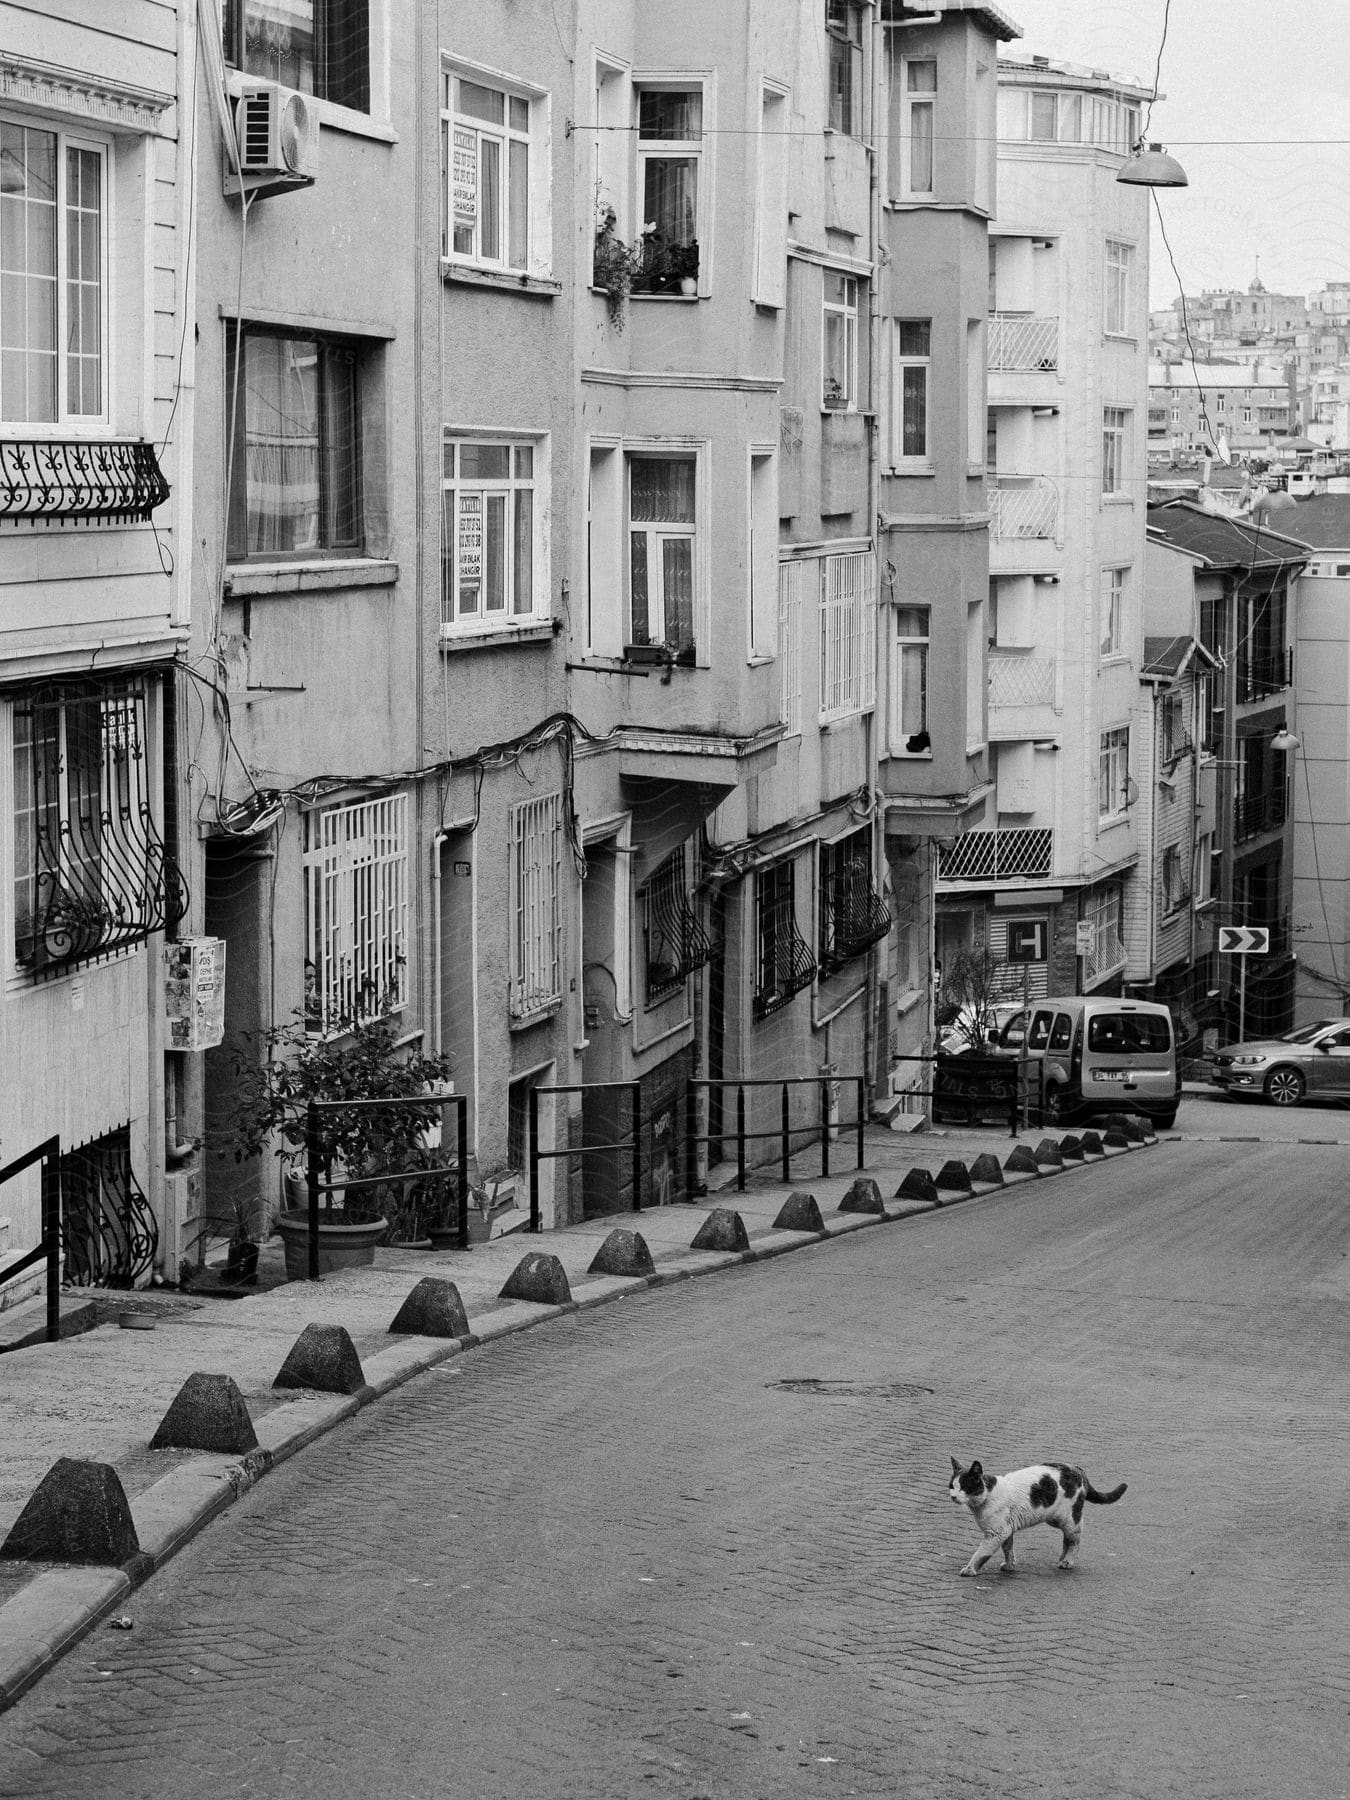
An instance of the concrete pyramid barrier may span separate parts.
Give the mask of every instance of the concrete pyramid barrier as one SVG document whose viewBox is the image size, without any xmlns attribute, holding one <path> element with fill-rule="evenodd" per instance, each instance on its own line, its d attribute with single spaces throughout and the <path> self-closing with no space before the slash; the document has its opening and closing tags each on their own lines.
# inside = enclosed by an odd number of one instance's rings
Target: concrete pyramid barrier
<svg viewBox="0 0 1350 1800">
<path fill-rule="evenodd" d="M 589 1265 L 588 1272 L 620 1276 L 645 1276 L 655 1272 L 655 1265 L 648 1245 L 638 1232 L 620 1227 L 611 1231 Z"/>
<path fill-rule="evenodd" d="M 860 1175 L 852 1183 L 840 1201 L 837 1211 L 844 1213 L 858 1213 L 884 1216 L 884 1203 L 879 1186 L 872 1176 Z"/>
<path fill-rule="evenodd" d="M 813 1194 L 803 1191 L 795 1191 L 789 1195 L 773 1223 L 773 1229 L 802 1231 L 824 1233 L 825 1226 L 818 1202 Z"/>
<path fill-rule="evenodd" d="M 1009 1153 L 1004 1163 L 1005 1172 L 1034 1174 L 1039 1172 L 1039 1167 L 1035 1153 L 1027 1146 L 1019 1144 Z"/>
<path fill-rule="evenodd" d="M 0 1548 L 0 1558 L 119 1567 L 140 1554 L 139 1541 L 127 1497 L 115 1469 L 109 1464 L 62 1457 L 53 1464 L 26 1504 Z"/>
<path fill-rule="evenodd" d="M 969 1171 L 965 1163 L 959 1160 L 954 1159 L 946 1161 L 935 1178 L 935 1187 L 940 1191 L 970 1195 L 973 1190 Z"/>
<path fill-rule="evenodd" d="M 282 1389 L 311 1389 L 321 1392 L 348 1395 L 357 1393 L 366 1383 L 360 1360 L 349 1333 L 343 1326 L 312 1323 L 306 1326 L 288 1354 L 272 1385 Z"/>
<path fill-rule="evenodd" d="M 572 1298 L 568 1279 L 563 1265 L 557 1256 L 541 1252 L 532 1252 L 524 1257 L 512 1272 L 501 1289 L 499 1297 L 553 1305 L 569 1304 Z"/>
<path fill-rule="evenodd" d="M 1004 1186 L 1004 1175 L 996 1157 L 992 1152 L 985 1152 L 980 1154 L 970 1166 L 970 1175 L 972 1182 L 989 1183 L 996 1186 Z"/>
<path fill-rule="evenodd" d="M 458 1338 L 470 1335 L 466 1311 L 455 1284 L 446 1279 L 428 1276 L 421 1279 L 408 1294 L 388 1329 L 391 1334 L 419 1335 L 434 1338 Z"/>
<path fill-rule="evenodd" d="M 748 1233 L 741 1215 L 732 1209 L 718 1208 L 711 1212 L 692 1240 L 691 1248 L 704 1251 L 739 1252 L 749 1249 Z"/>
<path fill-rule="evenodd" d="M 939 1204 L 939 1197 L 934 1180 L 930 1171 L 922 1168 L 911 1168 L 906 1174 L 896 1192 L 894 1198 L 901 1199 L 921 1200 L 933 1205 Z"/>
<path fill-rule="evenodd" d="M 258 1447 L 256 1433 L 243 1396 L 234 1380 L 229 1375 L 195 1372 L 186 1379 L 149 1441 L 151 1450 L 172 1447 L 224 1453 L 246 1453 Z"/>
</svg>

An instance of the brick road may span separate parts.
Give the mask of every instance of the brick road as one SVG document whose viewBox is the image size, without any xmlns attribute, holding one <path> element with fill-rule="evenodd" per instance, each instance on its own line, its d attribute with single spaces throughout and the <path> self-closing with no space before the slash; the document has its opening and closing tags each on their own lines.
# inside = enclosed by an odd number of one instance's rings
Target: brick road
<svg viewBox="0 0 1350 1800">
<path fill-rule="evenodd" d="M 278 1472 L 130 1601 L 134 1631 L 99 1630 L 0 1723 L 0 1795 L 511 1797 L 779 1800 L 783 1796 L 1332 1796 L 1350 1792 L 1346 1453 L 1350 1394 L 1350 1215 L 1339 1148 L 1175 1142 L 1076 1180 L 1054 1181 L 559 1321 L 427 1374 Z M 945 1497 L 949 1451 L 1003 1468 L 1046 1455 L 1083 1461 L 1098 1484 L 1131 1483 L 1120 1505 L 1090 1511 L 1078 1571 L 1056 1572 L 1057 1539 L 1042 1530 L 1023 1539 L 1017 1578 L 957 1579 L 974 1531 Z"/>
</svg>

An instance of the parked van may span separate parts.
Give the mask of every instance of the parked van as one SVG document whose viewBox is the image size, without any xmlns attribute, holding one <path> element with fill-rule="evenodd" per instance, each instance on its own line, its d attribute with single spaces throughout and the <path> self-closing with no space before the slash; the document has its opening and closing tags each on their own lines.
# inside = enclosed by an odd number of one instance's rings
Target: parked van
<svg viewBox="0 0 1350 1800">
<path fill-rule="evenodd" d="M 1164 1130 L 1174 1125 L 1181 1093 L 1174 1027 L 1168 1007 L 1156 1003 L 1110 997 L 1074 996 L 1038 1000 L 1007 1021 L 998 1035 L 1000 1053 L 1044 1063 L 1046 1121 L 1065 1122 L 1111 1112 L 1140 1112 Z"/>
</svg>

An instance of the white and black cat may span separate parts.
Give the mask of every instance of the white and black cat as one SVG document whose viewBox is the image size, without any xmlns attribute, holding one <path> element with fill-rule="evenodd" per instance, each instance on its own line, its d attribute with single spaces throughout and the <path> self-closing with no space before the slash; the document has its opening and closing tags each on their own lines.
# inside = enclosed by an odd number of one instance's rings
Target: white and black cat
<svg viewBox="0 0 1350 1800">
<path fill-rule="evenodd" d="M 1045 1522 L 1062 1532 L 1063 1551 L 1057 1567 L 1072 1570 L 1081 1536 L 1081 1523 L 1085 1502 L 1102 1505 L 1115 1503 L 1127 1490 L 1124 1481 L 1108 1493 L 1097 1492 L 1083 1469 L 1061 1464 L 1038 1464 L 998 1476 L 985 1473 L 979 1460 L 964 1469 L 953 1456 L 949 1498 L 968 1507 L 982 1533 L 982 1542 L 959 1574 L 973 1577 L 1002 1549 L 1004 1574 L 1016 1571 L 1015 1531 Z"/>
</svg>

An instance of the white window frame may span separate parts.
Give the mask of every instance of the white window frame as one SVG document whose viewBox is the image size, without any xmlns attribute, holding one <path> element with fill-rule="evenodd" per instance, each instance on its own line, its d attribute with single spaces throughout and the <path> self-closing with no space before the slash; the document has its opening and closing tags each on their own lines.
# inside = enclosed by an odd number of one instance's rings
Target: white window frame
<svg viewBox="0 0 1350 1800">
<path fill-rule="evenodd" d="M 245 86 L 265 80 L 279 80 L 283 86 L 298 86 L 315 105 L 322 120 L 330 120 L 341 128 L 362 133 L 367 131 L 378 112 L 387 116 L 389 108 L 387 71 L 384 52 L 387 48 L 387 10 L 392 0 L 364 0 L 362 7 L 366 32 L 366 106 L 354 107 L 347 102 L 315 92 L 314 88 L 295 81 L 285 82 L 283 71 L 252 71 L 245 68 L 241 59 L 236 62 L 232 48 L 226 47 L 227 85 L 231 98 L 237 98 Z M 321 7 L 315 6 L 316 63 L 326 55 L 321 28 Z"/>
<path fill-rule="evenodd" d="M 1102 415 L 1102 449 L 1101 490 L 1104 498 L 1128 498 L 1126 482 L 1130 413 L 1128 408 L 1105 406 Z"/>
<path fill-rule="evenodd" d="M 696 166 L 693 240 L 698 246 L 697 294 L 706 295 L 709 291 L 710 249 L 712 213 L 712 150 L 714 82 L 706 72 L 634 70 L 631 77 L 631 202 L 633 221 L 631 244 L 636 247 L 644 241 L 645 163 L 649 160 L 695 160 Z M 701 95 L 699 137 L 687 139 L 642 138 L 640 128 L 642 93 L 696 91 Z M 634 290 L 638 299 L 661 298 Z"/>
<path fill-rule="evenodd" d="M 858 398 L 858 361 L 859 285 L 857 277 L 845 271 L 826 266 L 823 270 L 822 304 L 821 403 L 827 410 L 856 411 Z M 831 321 L 837 321 L 837 329 L 842 335 L 844 380 L 842 392 L 835 394 L 829 392 L 831 381 L 829 351 Z M 830 291 L 837 284 L 837 296 Z"/>
<path fill-rule="evenodd" d="M 932 608 L 927 603 L 895 605 L 892 662 L 891 754 L 899 758 L 931 760 L 932 754 L 928 699 L 931 673 L 931 646 Z M 905 672 L 911 661 L 918 665 L 920 690 L 917 720 L 908 713 L 905 706 Z M 912 749 L 907 748 L 909 741 L 921 735 L 929 736 L 928 745 Z M 908 623 L 922 629 L 904 629 Z"/>
<path fill-rule="evenodd" d="M 1105 245 L 1105 335 L 1115 337 L 1133 337 L 1131 313 L 1134 278 L 1135 247 L 1131 242 L 1107 237 Z"/>
<path fill-rule="evenodd" d="M 827 113 L 828 129 L 856 139 L 863 137 L 864 79 L 864 39 L 870 15 L 862 0 L 827 0 L 825 19 L 826 39 Z M 849 80 L 849 118 L 847 123 L 834 123 L 833 44 L 843 45 Z M 845 16 L 841 23 L 830 15 L 841 10 Z"/>
<path fill-rule="evenodd" d="M 832 554 L 819 558 L 820 676 L 818 724 L 824 725 L 866 712 L 875 705 L 876 613 L 874 557 L 870 549 Z"/>
<path fill-rule="evenodd" d="M 561 793 L 552 793 L 512 805 L 509 878 L 510 940 L 509 1012 L 513 1023 L 529 1020 L 558 1007 L 562 999 L 562 913 L 561 908 L 563 813 Z"/>
<path fill-rule="evenodd" d="M 806 565 L 799 559 L 780 561 L 778 575 L 778 643 L 780 674 L 780 719 L 784 726 L 785 738 L 801 736 L 803 720 L 802 676 L 803 672 L 803 572 Z"/>
<path fill-rule="evenodd" d="M 550 99 L 547 91 L 495 71 L 455 59 L 443 62 L 441 87 L 443 260 L 450 265 L 547 279 L 551 268 Z M 499 147 L 498 254 L 482 250 L 483 212 L 481 201 L 482 145 L 486 141 Z M 456 109 L 456 84 L 460 79 L 503 95 L 503 121 L 499 125 Z M 512 255 L 512 205 L 510 167 L 513 146 L 521 146 L 526 159 L 524 256 Z M 475 187 L 470 246 L 456 248 L 456 220 L 464 216 L 456 202 L 468 194 L 470 169 Z M 525 106 L 528 117 L 523 128 L 512 120 L 512 100 Z"/>
<path fill-rule="evenodd" d="M 546 435 L 477 432 L 446 427 L 442 439 L 442 538 L 441 639 L 495 632 L 509 633 L 547 621 L 551 611 L 548 545 L 549 440 Z M 460 539 L 470 522 L 469 508 L 461 503 L 478 498 L 480 583 L 484 566 L 486 513 L 489 498 L 505 497 L 507 524 L 505 536 L 506 571 L 505 592 L 510 602 L 517 577 L 514 495 L 525 492 L 532 494 L 530 607 L 517 612 L 511 604 L 500 610 L 459 613 L 457 596 L 464 562 Z M 458 453 L 453 476 L 444 474 L 445 451 L 465 445 L 506 449 L 510 474 L 505 478 L 464 479 L 460 474 Z M 517 453 L 524 448 L 532 453 L 532 474 L 519 475 Z M 454 596 L 446 594 L 446 569 L 452 572 Z M 453 518 L 454 543 L 447 543 L 447 518 Z"/>
<path fill-rule="evenodd" d="M 901 57 L 901 143 L 902 195 L 907 198 L 929 198 L 935 193 L 937 152 L 936 115 L 938 60 L 935 56 Z M 916 119 L 925 116 L 927 121 L 928 180 L 926 184 L 915 183 L 915 141 Z M 911 88 L 911 71 L 923 66 L 932 67 L 934 84 L 931 90 L 915 90 Z"/>
<path fill-rule="evenodd" d="M 894 318 L 891 323 L 890 466 L 895 471 L 926 469 L 932 467 L 932 320 L 923 318 Z M 904 454 L 904 398 L 905 376 L 910 369 L 923 373 L 923 448 L 921 452 Z M 927 333 L 928 351 L 922 354 L 901 350 L 903 328 L 913 326 L 923 327 Z"/>
<path fill-rule="evenodd" d="M 1126 725 L 1101 731 L 1099 739 L 1098 784 L 1098 817 L 1100 823 L 1114 823 L 1126 816 L 1128 805 L 1130 742 L 1130 727 Z"/>
<path fill-rule="evenodd" d="M 313 1037 L 338 1035 L 355 1023 L 399 1012 L 408 1004 L 410 943 L 408 925 L 408 794 L 396 793 L 305 813 L 304 817 L 306 968 L 323 972 L 306 986 L 306 1030 Z"/>
<path fill-rule="evenodd" d="M 53 351 L 55 364 L 54 412 L 51 418 L 34 418 L 0 413 L 0 436 L 39 436 L 106 431 L 110 420 L 110 330 L 112 162 L 109 140 L 17 114 L 2 114 L 0 124 L 54 139 L 57 182 L 53 224 L 54 256 L 51 278 L 56 291 Z M 72 321 L 71 305 L 69 157 L 72 151 L 96 156 L 99 170 L 98 293 L 97 313 L 99 406 L 96 412 L 73 412 L 70 407 L 69 346 Z M 19 341 L 10 339 L 10 324 L 0 309 L 0 331 L 7 348 L 19 348 Z"/>
<path fill-rule="evenodd" d="M 695 519 L 688 533 L 692 538 L 693 619 L 696 667 L 708 667 L 711 662 L 710 544 L 712 510 L 710 487 L 710 445 L 706 439 L 637 437 L 622 440 L 621 546 L 622 586 L 621 634 L 624 647 L 632 644 L 631 542 L 631 462 L 634 457 L 694 460 Z M 649 536 L 649 573 L 652 566 L 650 555 L 652 535 L 685 535 L 684 525 L 639 525 Z"/>
<path fill-rule="evenodd" d="M 778 650 L 778 547 L 777 452 L 769 446 L 752 446 L 748 455 L 747 526 L 748 537 L 747 660 L 752 663 L 774 659 Z"/>
<path fill-rule="evenodd" d="M 758 145 L 755 257 L 753 300 L 757 306 L 780 309 L 786 305 L 787 261 L 787 182 L 790 109 L 790 88 L 767 80 L 762 83 L 760 107 L 761 129 Z"/>
<path fill-rule="evenodd" d="M 1107 567 L 1101 569 L 1100 596 L 1099 660 L 1106 661 L 1122 656 L 1124 647 L 1124 612 L 1128 583 L 1128 565 Z"/>
</svg>

